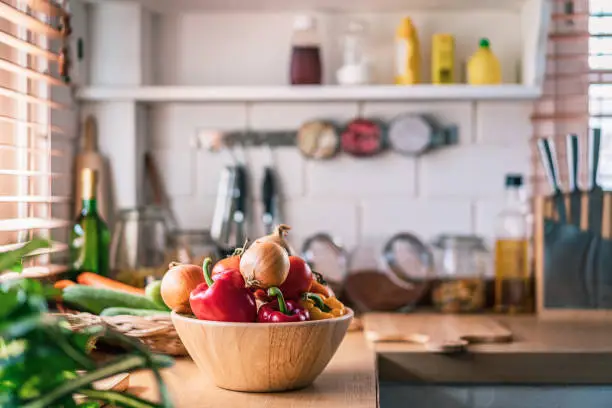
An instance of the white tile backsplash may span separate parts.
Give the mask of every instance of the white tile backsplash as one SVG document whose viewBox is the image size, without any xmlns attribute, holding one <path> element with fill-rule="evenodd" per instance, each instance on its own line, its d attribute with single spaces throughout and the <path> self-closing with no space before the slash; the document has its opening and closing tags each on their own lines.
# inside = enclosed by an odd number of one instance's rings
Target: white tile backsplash
<svg viewBox="0 0 612 408">
<path fill-rule="evenodd" d="M 152 151 L 153 158 L 158 169 L 164 169 L 159 174 L 165 190 L 169 196 L 178 198 L 192 195 L 195 191 L 194 186 L 195 171 L 194 162 L 194 151 L 187 149 L 160 149 Z"/>
<path fill-rule="evenodd" d="M 531 124 L 529 119 L 533 109 L 533 104 L 528 102 L 521 103 L 499 102 L 484 102 L 476 104 L 477 132 L 478 142 L 502 144 L 515 145 L 517 142 L 524 141 L 531 136 L 532 132 Z"/>
<path fill-rule="evenodd" d="M 306 190 L 309 195 L 316 196 L 348 197 L 353 198 L 368 197 L 384 195 L 391 196 L 413 196 L 415 192 L 415 160 L 392 153 L 386 153 L 366 159 L 356 158 L 346 155 L 341 155 L 332 160 L 318 161 L 310 160 L 306 162 Z"/>
<path fill-rule="evenodd" d="M 227 151 L 215 153 L 192 149 L 190 141 L 199 129 L 235 130 L 239 129 L 284 130 L 295 129 L 306 120 L 325 118 L 344 123 L 357 115 L 359 106 L 364 116 L 390 119 L 404 112 L 430 114 L 444 124 L 456 124 L 459 129 L 461 143 L 430 152 L 418 158 L 411 158 L 388 152 L 375 157 L 359 159 L 343 154 L 325 162 L 304 159 L 294 147 L 275 148 L 272 153 L 282 189 L 284 220 L 293 227 L 291 234 L 293 244 L 299 248 L 305 238 L 317 232 L 326 231 L 343 241 L 349 249 L 365 245 L 377 248 L 395 233 L 404 231 L 413 232 L 427 240 L 440 233 L 476 233 L 492 238 L 495 217 L 504 201 L 504 174 L 513 171 L 530 175 L 530 107 L 527 103 L 461 102 L 395 103 L 287 103 L 166 104 L 155 105 L 150 111 L 152 124 L 151 144 L 157 158 L 167 170 L 164 181 L 173 197 L 172 205 L 183 228 L 206 228 L 211 222 L 221 168 L 233 162 Z M 252 235 L 262 234 L 260 195 L 264 167 L 271 164 L 269 150 L 262 148 L 248 148 L 242 153 L 238 147 L 234 155 L 244 159 L 249 166 L 252 205 L 250 217 Z"/>
<path fill-rule="evenodd" d="M 359 241 L 359 211 L 357 203 L 351 200 L 337 199 L 309 198 L 305 197 L 286 201 L 283 206 L 286 217 L 292 228 L 290 235 L 292 244 L 298 249 L 305 238 L 319 232 L 326 232 L 338 239 L 349 248 L 354 247 Z"/>
<path fill-rule="evenodd" d="M 151 137 L 150 142 L 153 147 L 164 147 L 189 148 L 199 130 L 245 130 L 247 123 L 247 114 L 244 103 L 210 103 L 208 104 L 156 104 L 151 110 L 150 115 L 152 119 L 151 124 Z"/>
<path fill-rule="evenodd" d="M 504 190 L 505 174 L 510 172 L 528 174 L 530 167 L 530 149 L 526 138 L 521 144 L 517 142 L 515 146 L 493 145 L 484 145 L 454 146 L 440 149 L 422 157 L 419 164 L 419 192 L 428 197 L 440 197 L 449 196 L 468 197 L 473 199 L 497 197 L 503 195 Z"/>
<path fill-rule="evenodd" d="M 358 107 L 357 103 L 346 103 L 325 102 L 321 103 L 259 103 L 250 105 L 248 109 L 249 113 L 249 124 L 253 129 L 278 130 L 298 129 L 304 122 L 315 119 L 327 119 L 341 125 L 356 117 L 358 113 Z"/>
<path fill-rule="evenodd" d="M 473 233 L 472 220 L 472 208 L 470 200 L 465 199 L 428 200 L 418 199 L 395 199 L 371 197 L 363 202 L 362 209 L 362 240 L 381 244 L 397 232 L 410 232 L 427 240 L 442 232 L 449 233 Z"/>
</svg>

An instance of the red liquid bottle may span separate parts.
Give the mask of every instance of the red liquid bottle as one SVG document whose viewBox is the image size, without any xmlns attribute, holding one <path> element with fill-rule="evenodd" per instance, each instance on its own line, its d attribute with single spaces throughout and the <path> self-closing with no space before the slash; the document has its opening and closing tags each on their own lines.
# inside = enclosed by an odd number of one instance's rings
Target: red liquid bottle
<svg viewBox="0 0 612 408">
<path fill-rule="evenodd" d="M 320 44 L 316 30 L 316 21 L 311 16 L 299 16 L 295 19 L 294 26 L 294 31 L 292 39 L 292 48 L 290 70 L 290 81 L 292 85 L 316 85 L 322 83 L 322 67 L 320 51 Z"/>
</svg>

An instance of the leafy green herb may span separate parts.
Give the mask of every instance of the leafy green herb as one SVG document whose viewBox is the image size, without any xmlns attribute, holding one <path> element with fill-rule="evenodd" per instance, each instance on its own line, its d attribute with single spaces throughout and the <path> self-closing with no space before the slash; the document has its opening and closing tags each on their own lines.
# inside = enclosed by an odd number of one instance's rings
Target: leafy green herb
<svg viewBox="0 0 612 408">
<path fill-rule="evenodd" d="M 104 327 L 94 327 L 81 332 L 73 332 L 64 320 L 48 314 L 47 300 L 57 294 L 54 288 L 49 288 L 34 280 L 21 279 L 0 283 L 0 407 L 43 408 L 53 407 L 74 408 L 93 408 L 109 403 L 119 407 L 141 408 L 172 407 L 168 392 L 161 380 L 159 369 L 170 366 L 174 363 L 170 357 L 152 354 L 140 343 Z M 156 404 L 126 393 L 94 390 L 91 383 L 119 373 L 151 368 L 157 380 L 162 402 Z M 93 338 L 106 337 L 128 347 L 131 352 L 105 364 L 96 363 L 88 354 Z M 21 249 L 16 253 L 0 253 L 0 265 L 13 264 L 26 254 Z M 73 397 L 76 393 L 87 397 L 87 402 L 77 405 Z M 40 244 L 26 246 L 31 250 Z M 81 376 L 76 371 L 86 371 Z"/>
</svg>

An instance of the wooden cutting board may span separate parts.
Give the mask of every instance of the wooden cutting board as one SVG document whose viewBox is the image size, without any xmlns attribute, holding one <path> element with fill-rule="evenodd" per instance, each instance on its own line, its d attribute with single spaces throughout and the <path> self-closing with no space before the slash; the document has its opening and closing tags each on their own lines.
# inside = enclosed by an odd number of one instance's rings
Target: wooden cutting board
<svg viewBox="0 0 612 408">
<path fill-rule="evenodd" d="M 370 313 L 363 317 L 364 331 L 367 339 L 372 342 L 408 342 L 422 344 L 428 351 L 448 353 L 465 351 L 469 344 L 484 343 L 504 343 L 512 341 L 512 333 L 506 328 L 497 322 L 492 317 L 476 315 L 404 314 Z"/>
</svg>

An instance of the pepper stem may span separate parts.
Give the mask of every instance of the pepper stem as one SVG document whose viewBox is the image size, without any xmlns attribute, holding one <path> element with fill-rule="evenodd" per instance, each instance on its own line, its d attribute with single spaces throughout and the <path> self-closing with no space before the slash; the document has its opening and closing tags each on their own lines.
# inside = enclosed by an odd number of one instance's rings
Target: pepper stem
<svg viewBox="0 0 612 408">
<path fill-rule="evenodd" d="M 210 288 L 213 285 L 214 281 L 212 280 L 211 269 L 212 260 L 209 256 L 204 260 L 203 265 L 204 277 L 207 284 Z"/>
<path fill-rule="evenodd" d="M 277 298 L 279 309 L 280 312 L 286 315 L 289 315 L 286 303 L 283 295 L 281 290 L 277 287 L 270 287 L 267 292 L 268 296 Z"/>
<path fill-rule="evenodd" d="M 313 293 L 305 293 L 304 296 L 305 298 L 313 301 L 316 307 L 318 307 L 322 312 L 329 313 L 331 310 L 324 302 L 321 297 L 317 294 Z"/>
</svg>

